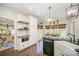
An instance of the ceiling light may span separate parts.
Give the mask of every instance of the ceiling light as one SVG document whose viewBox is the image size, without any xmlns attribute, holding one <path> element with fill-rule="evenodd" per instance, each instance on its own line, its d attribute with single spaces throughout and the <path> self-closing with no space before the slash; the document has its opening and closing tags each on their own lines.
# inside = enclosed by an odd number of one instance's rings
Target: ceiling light
<svg viewBox="0 0 79 59">
<path fill-rule="evenodd" d="M 29 10 L 32 10 L 32 7 L 30 7 Z"/>
<path fill-rule="evenodd" d="M 51 7 L 50 6 L 48 7 L 49 11 L 49 18 L 47 19 L 50 23 L 52 19 L 50 15 L 51 11 Z"/>
<path fill-rule="evenodd" d="M 48 18 L 47 21 L 50 22 L 51 22 L 52 18 Z"/>
<path fill-rule="evenodd" d="M 76 18 L 78 15 L 78 6 L 76 4 L 75 6 L 71 4 L 70 8 L 67 8 L 67 13 L 66 11 L 67 16 L 65 17 L 70 18 Z"/>
</svg>

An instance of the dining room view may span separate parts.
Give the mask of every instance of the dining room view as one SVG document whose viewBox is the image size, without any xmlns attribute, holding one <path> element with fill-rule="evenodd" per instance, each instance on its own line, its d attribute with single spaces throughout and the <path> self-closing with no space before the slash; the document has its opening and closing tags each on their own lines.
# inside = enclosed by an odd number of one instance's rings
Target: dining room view
<svg viewBox="0 0 79 59">
<path fill-rule="evenodd" d="M 79 56 L 79 4 L 77 3 L 0 3 L 0 56 Z"/>
</svg>

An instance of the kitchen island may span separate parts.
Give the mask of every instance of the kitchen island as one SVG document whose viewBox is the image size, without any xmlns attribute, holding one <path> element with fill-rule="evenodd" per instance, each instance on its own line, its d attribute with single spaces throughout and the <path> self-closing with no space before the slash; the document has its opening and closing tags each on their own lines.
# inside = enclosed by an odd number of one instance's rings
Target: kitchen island
<svg viewBox="0 0 79 59">
<path fill-rule="evenodd" d="M 45 37 L 44 39 L 43 37 L 43 52 L 49 56 L 78 56 L 79 54 L 76 50 L 77 49 L 78 51 L 79 47 L 79 46 L 69 42 L 63 39 L 61 39 L 49 38 Z"/>
<path fill-rule="evenodd" d="M 66 41 L 54 41 L 54 55 L 57 56 L 79 56 L 79 52 L 78 52 L 74 49 L 79 49 L 79 46 Z"/>
</svg>

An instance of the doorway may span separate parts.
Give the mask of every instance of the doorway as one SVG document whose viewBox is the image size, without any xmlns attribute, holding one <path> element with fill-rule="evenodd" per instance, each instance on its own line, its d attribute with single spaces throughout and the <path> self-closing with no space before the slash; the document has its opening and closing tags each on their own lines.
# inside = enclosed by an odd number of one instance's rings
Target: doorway
<svg viewBox="0 0 79 59">
<path fill-rule="evenodd" d="M 13 49 L 14 45 L 14 37 L 13 33 L 14 27 L 14 21 L 10 19 L 2 17 L 0 17 L 0 55 L 3 56 L 10 55 L 8 56 L 12 55 L 10 56 L 14 55 L 13 53 L 14 47 Z"/>
</svg>

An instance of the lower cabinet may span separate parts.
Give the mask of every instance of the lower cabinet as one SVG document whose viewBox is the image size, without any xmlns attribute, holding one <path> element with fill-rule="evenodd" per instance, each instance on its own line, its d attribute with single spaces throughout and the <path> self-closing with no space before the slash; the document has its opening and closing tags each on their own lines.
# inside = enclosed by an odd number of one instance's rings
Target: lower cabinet
<svg viewBox="0 0 79 59">
<path fill-rule="evenodd" d="M 49 56 L 54 56 L 54 41 L 43 41 L 43 50 L 44 54 L 47 54 Z"/>
<path fill-rule="evenodd" d="M 15 55 L 20 56 L 36 56 L 37 54 L 37 45 L 35 45 L 37 44 L 33 45 L 21 51 L 17 51 L 16 50 Z"/>
</svg>

